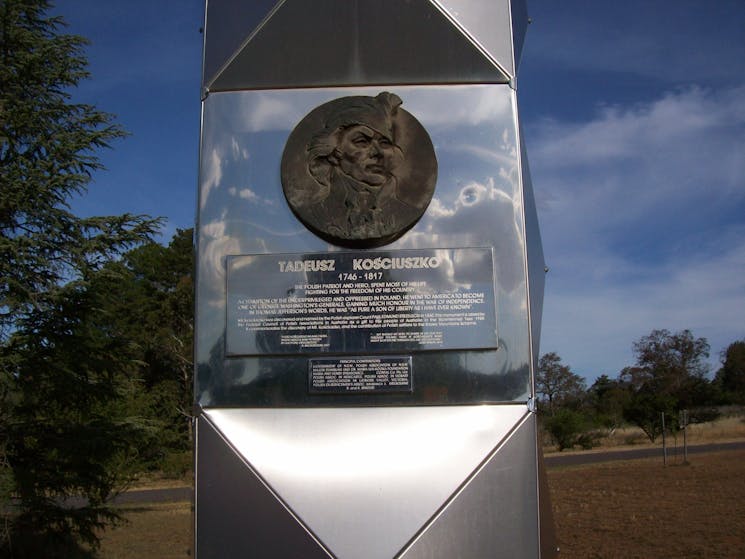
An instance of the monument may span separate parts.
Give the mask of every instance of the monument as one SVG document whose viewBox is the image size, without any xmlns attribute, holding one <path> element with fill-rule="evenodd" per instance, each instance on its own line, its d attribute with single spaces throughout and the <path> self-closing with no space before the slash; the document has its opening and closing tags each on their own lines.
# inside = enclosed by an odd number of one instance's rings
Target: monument
<svg viewBox="0 0 745 559">
<path fill-rule="evenodd" d="M 376 559 L 434 557 L 554 557 L 552 522 L 537 436 L 533 379 L 538 353 L 544 265 L 526 155 L 517 110 L 516 76 L 527 19 L 525 4 L 518 0 L 255 0 L 209 0 L 206 11 L 197 239 L 197 286 L 195 352 L 196 461 L 195 549 L 198 559 L 216 557 Z"/>
</svg>

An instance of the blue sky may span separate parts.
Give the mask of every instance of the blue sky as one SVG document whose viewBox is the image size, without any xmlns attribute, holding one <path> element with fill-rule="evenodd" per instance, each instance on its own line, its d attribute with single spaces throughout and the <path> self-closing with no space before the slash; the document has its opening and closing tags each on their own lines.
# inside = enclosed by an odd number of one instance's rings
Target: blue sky
<svg viewBox="0 0 745 559">
<path fill-rule="evenodd" d="M 591 381 L 601 373 L 614 377 L 625 366 L 633 364 L 632 342 L 654 329 L 689 330 L 711 343 L 713 371 L 718 365 L 718 353 L 731 342 L 745 338 L 745 4 L 740 0 L 629 0 L 622 3 L 611 0 L 532 0 L 527 3 L 533 22 L 528 31 L 518 81 L 519 100 L 548 267 L 541 352 L 556 351 L 571 368 Z M 142 213 L 167 217 L 166 240 L 179 228 L 192 227 L 195 217 L 200 109 L 200 86 L 203 4 L 200 0 L 60 0 L 53 11 L 66 17 L 70 31 L 88 37 L 91 78 L 78 89 L 74 98 L 115 114 L 131 136 L 101 154 L 108 171 L 97 174 L 88 195 L 74 206 L 82 214 Z"/>
</svg>

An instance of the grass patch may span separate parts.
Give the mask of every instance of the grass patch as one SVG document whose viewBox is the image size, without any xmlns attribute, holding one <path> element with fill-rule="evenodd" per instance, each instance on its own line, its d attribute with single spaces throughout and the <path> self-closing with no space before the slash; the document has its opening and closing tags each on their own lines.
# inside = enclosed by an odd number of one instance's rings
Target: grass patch
<svg viewBox="0 0 745 559">
<path fill-rule="evenodd" d="M 180 559 L 192 556 L 193 539 L 192 516 L 193 512 L 191 503 L 166 503 L 141 506 L 124 506 L 119 508 L 127 522 L 122 526 L 108 530 L 102 534 L 101 547 L 98 555 L 103 559 Z"/>
</svg>

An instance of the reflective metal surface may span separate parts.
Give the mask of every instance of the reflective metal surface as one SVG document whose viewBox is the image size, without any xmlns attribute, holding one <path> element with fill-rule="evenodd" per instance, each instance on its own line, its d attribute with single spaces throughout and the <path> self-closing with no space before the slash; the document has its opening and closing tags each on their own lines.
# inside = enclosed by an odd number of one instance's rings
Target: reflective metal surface
<svg viewBox="0 0 745 559">
<path fill-rule="evenodd" d="M 198 448 L 196 470 L 197 479 L 195 508 L 196 532 L 196 556 L 200 559 L 221 559 L 243 557 L 260 557 L 264 559 L 284 559 L 295 557 L 306 559 L 327 559 L 331 556 L 317 540 L 298 520 L 289 509 L 256 474 L 212 425 L 203 414 L 197 420 L 197 440 Z"/>
<path fill-rule="evenodd" d="M 261 22 L 270 15 L 272 9 L 281 4 L 281 0 L 253 0 L 249 1 L 231 0 L 209 0 L 206 4 L 205 18 L 203 66 L 203 86 L 212 82 L 221 67 L 228 63 L 254 30 L 260 27 Z"/>
<path fill-rule="evenodd" d="M 286 87 L 321 87 L 339 85 L 465 83 L 506 83 L 513 77 L 495 62 L 504 57 L 511 38 L 509 27 L 494 34 L 495 24 L 501 24 L 509 10 L 507 0 L 495 2 L 501 8 L 484 13 L 471 1 L 462 11 L 500 18 L 496 20 L 481 20 L 477 35 L 488 44 L 479 45 L 435 3 L 428 0 L 316 0 L 310 4 L 304 0 L 285 0 L 249 35 L 241 46 L 221 64 L 214 60 L 236 42 L 234 32 L 229 40 L 220 38 L 220 28 L 211 24 L 210 13 L 218 13 L 218 7 L 211 7 L 207 15 L 205 77 L 204 86 L 213 92 Z M 259 19 L 255 16 L 265 11 L 269 2 L 260 2 L 256 9 L 249 11 L 250 24 Z M 210 4 L 235 5 L 252 3 L 232 0 L 210 0 Z M 499 52 L 493 55 L 488 52 L 489 47 L 498 47 Z M 501 36 L 498 41 L 489 40 L 490 35 Z M 223 67 L 215 74 L 214 67 Z"/>
<path fill-rule="evenodd" d="M 467 559 L 481 559 L 487 557 L 510 559 L 533 559 L 539 556 L 539 539 L 537 477 L 536 462 L 527 458 L 535 455 L 536 427 L 536 417 L 531 413 L 519 424 L 511 435 L 443 508 L 440 513 L 400 557 L 407 559 L 420 559 L 436 557 Z"/>
<path fill-rule="evenodd" d="M 520 15 L 525 8 L 525 0 L 493 0 L 486 2 L 482 0 L 434 0 L 472 39 L 478 45 L 483 49 L 484 55 L 493 60 L 496 65 L 503 69 L 506 75 L 512 77 L 516 75 L 516 60 L 520 58 L 513 53 L 513 36 L 521 37 L 525 32 L 526 21 L 522 18 L 514 20 L 513 14 Z M 521 48 L 522 41 L 518 44 Z"/>
<path fill-rule="evenodd" d="M 529 289 L 529 311 L 533 367 L 534 372 L 538 364 L 540 347 L 541 322 L 546 270 L 535 201 L 528 163 L 527 153 L 521 129 L 521 174 L 525 212 L 525 228 Z"/>
<path fill-rule="evenodd" d="M 386 251 L 488 246 L 494 253 L 494 284 L 500 349 L 483 351 L 421 352 L 414 354 L 415 384 L 414 393 L 383 395 L 373 401 L 347 396 L 311 397 L 306 391 L 305 360 L 298 357 L 246 357 L 225 359 L 226 298 L 226 256 L 251 254 L 333 252 L 341 250 L 321 240 L 302 225 L 284 201 L 279 173 L 282 151 L 291 129 L 314 107 L 341 95 L 377 95 L 379 88 L 284 90 L 212 94 L 205 100 L 199 201 L 196 340 L 197 374 L 196 386 L 197 402 L 204 406 L 264 406 L 357 404 L 372 405 L 428 403 L 468 403 L 525 401 L 529 394 L 529 348 L 523 205 L 514 91 L 507 85 L 398 87 L 390 89 L 407 100 L 407 108 L 430 133 L 439 164 L 437 184 L 431 203 L 418 223 L 395 242 L 386 246 Z"/>
<path fill-rule="evenodd" d="M 206 416 L 252 468 L 335 557 L 354 559 L 381 559 L 394 557 L 475 470 L 480 470 L 473 490 L 485 492 L 475 504 L 469 496 L 463 506 L 487 506 L 485 523 L 501 516 L 506 525 L 506 507 L 519 506 L 512 514 L 519 515 L 535 500 L 535 470 L 524 459 L 532 454 L 524 445 L 522 431 L 501 442 L 527 413 L 525 405 L 494 406 L 328 409 L 213 409 L 205 412 Z M 261 505 L 248 500 L 240 504 L 235 497 L 227 496 L 239 518 L 248 516 L 247 510 Z M 481 462 L 499 448 L 492 466 L 480 469 Z M 472 521 L 483 512 L 474 508 L 460 522 Z M 208 489 L 202 493 L 202 499 L 210 498 Z M 525 521 L 535 523 L 528 512 Z M 459 554 L 446 554 L 441 557 L 455 557 Z"/>
<path fill-rule="evenodd" d="M 544 263 L 530 177 L 517 112 L 515 78 L 527 22 L 525 0 L 209 0 L 206 12 L 196 274 L 195 401 L 197 409 L 196 550 L 197 557 L 324 558 L 353 559 L 485 557 L 532 558 L 553 556 L 551 509 L 537 445 L 536 417 L 529 406 L 540 331 Z M 395 231 L 385 229 L 374 187 L 394 184 L 422 193 L 416 214 L 404 222 L 404 204 L 385 206 L 398 216 Z M 350 150 L 340 149 L 364 124 L 366 139 L 389 157 L 354 168 Z M 391 102 L 399 102 L 432 140 L 426 166 L 414 134 L 393 117 Z M 401 263 L 412 257 L 438 260 L 435 274 L 388 269 L 380 278 L 374 262 Z M 481 293 L 484 300 L 463 309 L 416 308 L 430 294 L 452 299 Z M 330 187 L 341 171 L 355 180 L 345 182 L 344 206 L 312 193 L 315 187 Z M 373 120 L 341 118 L 335 99 L 353 98 Z M 331 277 L 330 263 L 348 268 L 349 260 L 371 263 L 356 276 Z M 362 299 L 335 302 L 330 289 L 370 290 Z M 397 148 L 417 161 L 400 177 L 391 150 Z M 323 131 L 303 129 L 302 120 L 320 113 Z M 384 311 L 373 310 L 375 281 L 388 302 Z M 472 325 L 457 313 L 482 309 L 474 305 L 489 306 Z M 313 309 L 336 318 L 302 319 Z M 288 143 L 293 129 L 303 138 Z M 341 214 L 348 228 L 334 221 Z"/>
</svg>

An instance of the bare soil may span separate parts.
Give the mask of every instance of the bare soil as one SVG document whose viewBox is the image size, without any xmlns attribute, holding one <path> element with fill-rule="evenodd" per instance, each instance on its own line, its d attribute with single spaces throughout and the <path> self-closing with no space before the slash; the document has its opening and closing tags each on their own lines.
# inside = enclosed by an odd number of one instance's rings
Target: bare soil
<svg viewBox="0 0 745 559">
<path fill-rule="evenodd" d="M 548 470 L 548 476 L 559 548 L 559 558 L 625 559 L 674 558 L 745 558 L 745 451 L 730 451 L 692 456 L 687 465 L 680 462 L 665 467 L 660 459 L 635 460 Z"/>
</svg>

